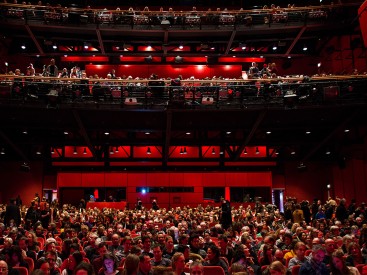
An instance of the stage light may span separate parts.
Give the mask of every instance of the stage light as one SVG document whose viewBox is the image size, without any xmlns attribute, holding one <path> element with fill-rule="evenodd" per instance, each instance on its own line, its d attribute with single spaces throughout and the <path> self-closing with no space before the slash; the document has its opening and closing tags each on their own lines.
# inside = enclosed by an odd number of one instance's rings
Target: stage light
<svg viewBox="0 0 367 275">
<path fill-rule="evenodd" d="M 271 131 L 267 131 L 266 134 L 269 134 L 267 135 L 271 134 Z"/>
<path fill-rule="evenodd" d="M 231 134 L 231 131 L 227 131 L 226 134 L 229 135 Z"/>
<path fill-rule="evenodd" d="M 84 155 L 88 154 L 87 153 L 86 147 L 84 147 L 83 152 Z"/>
<path fill-rule="evenodd" d="M 146 154 L 150 155 L 151 154 L 151 150 L 150 147 L 148 147 L 146 153 Z"/>
<path fill-rule="evenodd" d="M 277 46 L 273 46 L 272 48 L 274 51 L 277 50 Z"/>
<path fill-rule="evenodd" d="M 110 134 L 107 130 L 104 134 L 107 136 Z"/>
<path fill-rule="evenodd" d="M 64 135 L 68 135 L 69 133 L 66 131 L 64 131 Z"/>
<path fill-rule="evenodd" d="M 345 129 L 344 132 L 347 133 L 350 131 L 349 129 Z"/>
<path fill-rule="evenodd" d="M 23 45 L 22 44 L 21 49 L 25 50 L 27 48 L 25 47 L 27 46 Z"/>
<path fill-rule="evenodd" d="M 76 155 L 78 154 L 77 149 L 77 147 L 75 145 L 74 148 L 73 154 Z"/>
<path fill-rule="evenodd" d="M 22 133 L 26 135 L 27 134 L 28 134 L 27 130 L 23 130 Z"/>
<path fill-rule="evenodd" d="M 179 48 L 180 49 L 182 50 L 183 49 L 183 45 L 180 45 Z"/>
<path fill-rule="evenodd" d="M 37 155 L 41 155 L 41 153 L 40 149 L 37 149 L 36 154 Z"/>
<path fill-rule="evenodd" d="M 113 147 L 111 145 L 110 150 L 110 155 L 113 155 L 114 153 Z"/>
<path fill-rule="evenodd" d="M 57 45 L 53 45 L 53 49 L 56 50 L 57 49 Z"/>
<path fill-rule="evenodd" d="M 55 154 L 55 149 L 53 148 L 51 148 L 51 154 Z"/>
<path fill-rule="evenodd" d="M 303 51 L 307 51 L 308 49 L 309 48 L 305 45 L 303 48 Z"/>
<path fill-rule="evenodd" d="M 256 149 L 256 153 L 257 155 L 261 153 L 260 152 L 257 146 Z"/>
<path fill-rule="evenodd" d="M 8 62 L 6 62 L 4 63 L 7 68 L 8 66 Z"/>
<path fill-rule="evenodd" d="M 309 134 L 311 134 L 311 131 L 306 131 L 305 133 L 308 135 Z"/>
<path fill-rule="evenodd" d="M 145 132 L 145 135 L 150 135 L 150 132 Z"/>
<path fill-rule="evenodd" d="M 248 154 L 247 151 L 246 147 L 245 146 L 243 154 L 244 153 L 246 156 Z"/>
<path fill-rule="evenodd" d="M 142 189 L 141 192 L 142 194 L 146 194 L 146 189 Z"/>
<path fill-rule="evenodd" d="M 6 149 L 2 148 L 0 153 L 1 155 L 5 155 L 5 150 Z"/>
<path fill-rule="evenodd" d="M 191 132 L 186 132 L 186 135 L 191 135 Z"/>
<path fill-rule="evenodd" d="M 216 148 L 212 148 L 212 155 L 215 155 L 216 154 L 215 149 Z"/>
</svg>

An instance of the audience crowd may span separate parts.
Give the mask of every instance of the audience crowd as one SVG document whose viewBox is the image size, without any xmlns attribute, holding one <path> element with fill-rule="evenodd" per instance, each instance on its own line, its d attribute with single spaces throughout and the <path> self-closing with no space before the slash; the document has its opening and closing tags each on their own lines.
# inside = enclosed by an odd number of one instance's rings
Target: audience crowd
<svg viewBox="0 0 367 275">
<path fill-rule="evenodd" d="M 169 209 L 160 208 L 157 202 L 150 208 L 145 208 L 139 201 L 134 209 L 87 208 L 83 199 L 78 206 L 66 205 L 59 206 L 57 200 L 50 203 L 37 195 L 30 205 L 22 205 L 20 198 L 12 200 L 9 204 L 0 206 L 0 274 L 68 275 L 97 274 L 223 274 L 366 274 L 367 252 L 366 246 L 367 236 L 366 208 L 365 203 L 358 204 L 353 200 L 348 204 L 345 199 L 330 199 L 325 203 L 315 199 L 311 204 L 307 201 L 298 202 L 293 198 L 287 198 L 283 213 L 275 205 L 259 203 L 242 205 L 237 208 L 231 207 L 228 201 L 223 200 L 221 207 L 199 205 L 194 208 L 188 206 Z"/>
</svg>

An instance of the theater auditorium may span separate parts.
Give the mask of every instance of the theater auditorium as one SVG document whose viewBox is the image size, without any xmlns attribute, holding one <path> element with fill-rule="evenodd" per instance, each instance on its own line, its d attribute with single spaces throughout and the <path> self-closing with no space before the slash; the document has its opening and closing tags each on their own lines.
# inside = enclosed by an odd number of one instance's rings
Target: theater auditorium
<svg viewBox="0 0 367 275">
<path fill-rule="evenodd" d="M 366 220 L 367 176 L 367 91 L 367 2 L 353 0 L 323 1 L 210 1 L 125 1 L 39 1 L 1 0 L 0 9 L 0 269 L 25 275 L 37 272 L 56 275 L 77 274 L 81 270 L 95 274 L 367 274 Z"/>
</svg>

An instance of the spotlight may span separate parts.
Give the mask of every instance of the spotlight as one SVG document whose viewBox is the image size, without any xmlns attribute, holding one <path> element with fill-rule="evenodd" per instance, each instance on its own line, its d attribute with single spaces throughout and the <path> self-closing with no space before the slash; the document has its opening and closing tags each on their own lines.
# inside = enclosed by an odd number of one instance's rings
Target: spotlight
<svg viewBox="0 0 367 275">
<path fill-rule="evenodd" d="M 1 155 L 5 155 L 5 150 L 6 149 L 2 148 L 0 153 Z"/>
<path fill-rule="evenodd" d="M 25 50 L 27 48 L 25 47 L 27 46 L 23 45 L 22 44 L 21 49 Z"/>
<path fill-rule="evenodd" d="M 183 49 L 183 45 L 181 45 L 180 44 L 179 49 Z"/>
<path fill-rule="evenodd" d="M 345 129 L 344 132 L 347 133 L 350 131 L 349 129 Z"/>
<path fill-rule="evenodd" d="M 104 134 L 107 136 L 110 134 L 107 130 Z"/>
<path fill-rule="evenodd" d="M 27 134 L 28 134 L 27 130 L 23 130 L 22 133 L 26 135 Z"/>
<path fill-rule="evenodd" d="M 186 135 L 191 135 L 191 132 L 186 132 Z"/>
<path fill-rule="evenodd" d="M 307 131 L 305 132 L 307 135 L 311 134 L 311 131 Z"/>
<path fill-rule="evenodd" d="M 142 189 L 141 192 L 142 194 L 146 194 L 146 189 Z"/>
<path fill-rule="evenodd" d="M 277 46 L 273 46 L 272 48 L 274 51 L 277 50 Z"/>
<path fill-rule="evenodd" d="M 329 184 L 327 184 L 327 189 L 330 189 L 331 187 L 331 185 Z"/>
<path fill-rule="evenodd" d="M 69 133 L 66 131 L 64 131 L 64 135 L 68 135 Z"/>
<path fill-rule="evenodd" d="M 150 135 L 150 132 L 145 132 L 145 135 Z"/>
<path fill-rule="evenodd" d="M 75 145 L 74 148 L 73 154 L 76 155 L 78 154 L 77 149 L 77 147 Z"/>
<path fill-rule="evenodd" d="M 114 153 L 113 147 L 111 145 L 110 150 L 110 155 L 113 155 Z"/>
<path fill-rule="evenodd" d="M 216 154 L 215 149 L 216 148 L 212 148 L 212 155 L 215 155 Z"/>
<path fill-rule="evenodd" d="M 229 135 L 231 134 L 231 131 L 227 131 L 226 134 Z"/>
<path fill-rule="evenodd" d="M 38 149 L 37 148 L 36 155 L 41 155 L 41 151 Z"/>
<path fill-rule="evenodd" d="M 8 62 L 6 62 L 4 63 L 7 68 L 9 64 L 8 63 Z"/>
<path fill-rule="evenodd" d="M 246 156 L 248 154 L 247 151 L 246 147 L 245 146 L 243 154 L 244 153 Z"/>
<path fill-rule="evenodd" d="M 150 147 L 148 147 L 146 153 L 146 154 L 150 155 L 151 154 L 151 150 Z"/>
<path fill-rule="evenodd" d="M 116 146 L 115 151 L 115 153 L 118 153 L 119 151 L 118 146 Z"/>
<path fill-rule="evenodd" d="M 53 45 L 53 49 L 56 50 L 57 49 L 57 45 Z"/>
<path fill-rule="evenodd" d="M 267 131 L 266 134 L 269 134 L 267 135 L 271 134 L 271 131 Z"/>
<path fill-rule="evenodd" d="M 55 149 L 53 148 L 51 148 L 51 154 L 55 154 Z"/>
<path fill-rule="evenodd" d="M 306 45 L 303 47 L 303 51 L 307 51 L 308 49 Z"/>
<path fill-rule="evenodd" d="M 256 153 L 257 155 L 261 153 L 260 152 L 257 146 L 256 149 Z"/>
<path fill-rule="evenodd" d="M 187 154 L 186 147 L 184 147 L 183 152 L 183 154 Z"/>
<path fill-rule="evenodd" d="M 88 154 L 87 153 L 86 147 L 84 147 L 83 152 L 84 155 Z"/>
</svg>

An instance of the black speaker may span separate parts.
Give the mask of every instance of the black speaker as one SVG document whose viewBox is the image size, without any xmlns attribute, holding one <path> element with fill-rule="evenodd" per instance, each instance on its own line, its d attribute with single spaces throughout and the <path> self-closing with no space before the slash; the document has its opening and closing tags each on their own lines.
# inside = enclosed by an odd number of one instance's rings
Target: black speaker
<svg viewBox="0 0 367 275">
<path fill-rule="evenodd" d="M 214 56 L 208 56 L 207 59 L 207 64 L 217 64 L 218 62 L 218 57 Z"/>
</svg>

